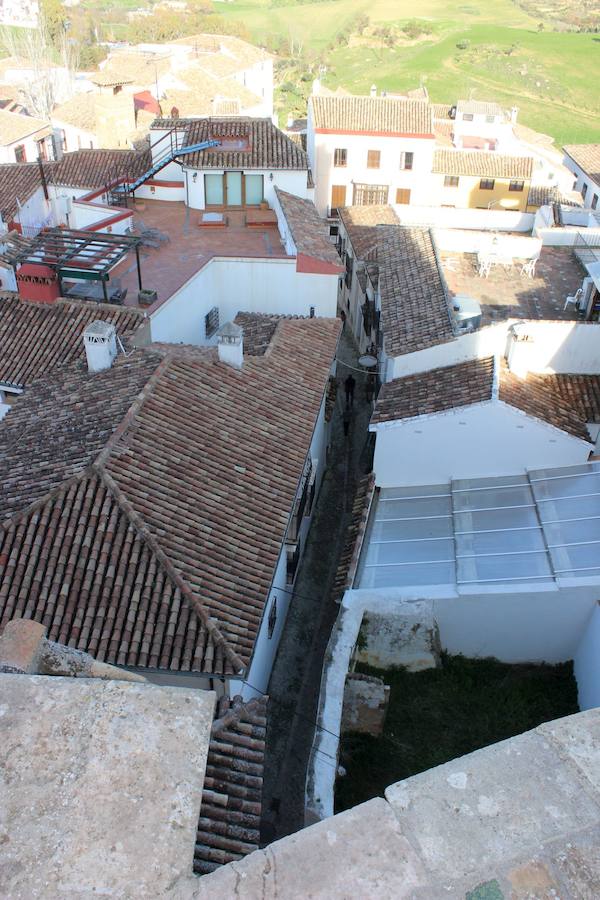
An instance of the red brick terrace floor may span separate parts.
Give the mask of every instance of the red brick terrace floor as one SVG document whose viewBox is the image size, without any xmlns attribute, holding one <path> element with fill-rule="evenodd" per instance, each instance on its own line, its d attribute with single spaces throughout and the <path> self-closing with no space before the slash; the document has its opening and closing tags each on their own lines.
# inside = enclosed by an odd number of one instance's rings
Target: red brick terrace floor
<svg viewBox="0 0 600 900">
<path fill-rule="evenodd" d="M 140 252 L 143 287 L 158 291 L 158 300 L 163 300 L 170 296 L 179 288 L 213 256 L 286 257 L 277 227 L 273 225 L 246 226 L 244 213 L 240 211 L 226 211 L 227 227 L 199 226 L 201 211 L 187 208 L 183 202 L 144 201 L 144 208 L 135 210 L 134 221 L 137 234 L 140 228 L 154 228 L 169 236 L 169 241 L 161 244 L 158 248 L 141 247 Z M 123 287 L 128 289 L 125 305 L 136 306 L 138 285 L 135 256 L 131 254 L 111 272 L 111 279 L 120 278 Z"/>
<path fill-rule="evenodd" d="M 488 278 L 480 278 L 477 273 L 477 258 L 475 254 L 468 254 L 445 252 L 439 253 L 443 270 L 450 294 L 466 294 L 477 300 L 482 308 L 482 325 L 487 325 L 510 318 L 569 320 L 578 318 L 572 305 L 564 310 L 565 298 L 575 293 L 586 273 L 569 248 L 546 247 L 542 249 L 533 280 L 520 275 L 520 265 L 516 264 L 507 272 L 500 265 L 493 268 Z"/>
</svg>

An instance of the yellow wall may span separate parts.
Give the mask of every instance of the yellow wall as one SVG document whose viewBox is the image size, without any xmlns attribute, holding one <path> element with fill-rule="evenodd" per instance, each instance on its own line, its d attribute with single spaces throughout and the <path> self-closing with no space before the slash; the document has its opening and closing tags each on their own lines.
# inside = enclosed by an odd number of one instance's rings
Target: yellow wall
<svg viewBox="0 0 600 900">
<path fill-rule="evenodd" d="M 479 186 L 482 178 L 471 176 L 460 176 L 458 187 L 444 187 L 444 178 L 442 174 L 439 178 L 439 201 L 441 205 L 453 205 L 459 208 L 486 208 L 493 202 L 493 209 L 505 209 L 515 211 L 525 211 L 527 207 L 527 201 L 530 184 L 530 180 L 524 179 L 524 187 L 522 192 L 509 192 L 510 179 L 495 179 L 494 190 L 481 190 Z"/>
</svg>

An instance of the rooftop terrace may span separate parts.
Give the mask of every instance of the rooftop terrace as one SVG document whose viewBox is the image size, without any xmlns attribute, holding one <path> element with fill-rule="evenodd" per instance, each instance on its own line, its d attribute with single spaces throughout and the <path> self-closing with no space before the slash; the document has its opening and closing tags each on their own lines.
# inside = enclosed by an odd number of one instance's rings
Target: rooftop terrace
<svg viewBox="0 0 600 900">
<path fill-rule="evenodd" d="M 137 232 L 146 229 L 156 229 L 166 239 L 143 242 L 140 249 L 143 287 L 158 291 L 158 301 L 164 301 L 182 286 L 214 256 L 270 258 L 287 256 L 276 224 L 246 225 L 244 211 L 226 211 L 227 225 L 200 226 L 202 211 L 187 208 L 183 202 L 145 200 L 143 209 L 134 211 L 134 224 Z M 135 257 L 126 260 L 112 271 L 111 280 L 119 278 L 123 287 L 128 290 L 124 305 L 137 306 L 138 287 Z"/>
<path fill-rule="evenodd" d="M 439 254 L 450 296 L 465 294 L 477 300 L 482 308 L 482 326 L 515 318 L 559 320 L 572 320 L 577 318 L 573 305 L 564 310 L 565 299 L 579 288 L 586 273 L 570 249 L 554 247 L 543 247 L 532 279 L 521 275 L 517 264 L 508 270 L 501 266 L 495 266 L 487 278 L 478 277 L 477 268 L 477 254 L 443 251 Z"/>
</svg>

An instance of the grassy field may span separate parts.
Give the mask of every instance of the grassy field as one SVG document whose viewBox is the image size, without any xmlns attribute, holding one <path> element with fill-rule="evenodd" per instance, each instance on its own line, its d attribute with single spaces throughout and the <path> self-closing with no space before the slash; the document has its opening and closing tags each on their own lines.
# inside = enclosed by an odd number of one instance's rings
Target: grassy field
<svg viewBox="0 0 600 900">
<path fill-rule="evenodd" d="M 570 663 L 556 666 L 538 665 L 507 665 L 491 659 L 475 660 L 457 656 L 444 656 L 442 668 L 409 674 L 403 669 L 380 671 L 361 667 L 361 671 L 380 675 L 391 688 L 389 705 L 383 737 L 378 740 L 368 735 L 350 734 L 344 736 L 340 761 L 348 775 L 338 780 L 336 788 L 336 812 L 381 795 L 388 785 L 483 747 L 529 730 L 546 721 L 577 712 L 577 690 Z"/>
<path fill-rule="evenodd" d="M 280 96 L 281 111 L 301 112 L 317 63 L 324 64 L 323 82 L 332 88 L 340 85 L 353 92 L 366 92 L 373 83 L 388 90 L 402 91 L 425 83 L 434 101 L 452 101 L 466 96 L 499 101 L 503 106 L 518 105 L 522 123 L 551 135 L 558 143 L 600 141 L 600 104 L 597 86 L 600 81 L 600 35 L 591 33 L 561 33 L 537 29 L 540 21 L 529 16 L 511 0 L 470 0 L 464 1 L 422 0 L 418 7 L 418 16 L 432 32 L 413 41 L 403 39 L 400 30 L 404 22 L 414 19 L 415 5 L 404 0 L 375 0 L 370 4 L 362 0 L 336 0 L 287 6 L 271 5 L 270 0 L 235 0 L 231 3 L 215 3 L 215 8 L 226 19 L 241 21 L 259 44 L 277 36 L 293 43 L 296 58 L 287 68 L 281 65 L 281 79 L 288 87 Z M 394 47 L 384 47 L 382 43 L 368 38 L 360 43 L 354 37 L 344 46 L 333 47 L 337 34 L 347 29 L 360 13 L 368 16 L 371 28 L 389 24 L 399 35 Z"/>
</svg>

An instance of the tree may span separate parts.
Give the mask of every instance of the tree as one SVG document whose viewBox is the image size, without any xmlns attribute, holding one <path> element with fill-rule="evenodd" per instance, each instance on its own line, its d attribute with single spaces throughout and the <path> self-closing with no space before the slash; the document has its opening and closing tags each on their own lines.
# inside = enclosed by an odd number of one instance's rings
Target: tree
<svg viewBox="0 0 600 900">
<path fill-rule="evenodd" d="M 67 27 L 68 18 L 65 9 L 60 0 L 41 0 L 40 7 L 40 27 L 45 30 L 47 37 L 52 45 L 58 49 Z"/>
</svg>

